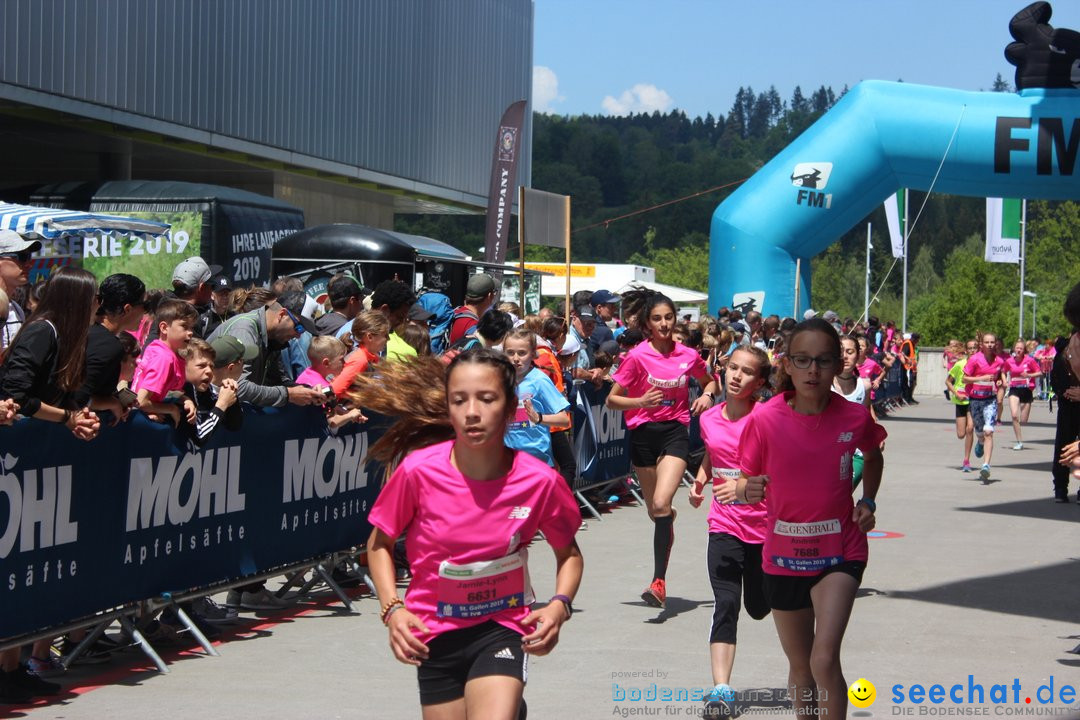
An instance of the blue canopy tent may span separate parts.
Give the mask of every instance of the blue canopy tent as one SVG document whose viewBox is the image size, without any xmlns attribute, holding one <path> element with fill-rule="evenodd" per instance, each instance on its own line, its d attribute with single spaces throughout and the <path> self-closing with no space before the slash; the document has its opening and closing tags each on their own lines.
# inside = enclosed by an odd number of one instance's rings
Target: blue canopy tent
<svg viewBox="0 0 1080 720">
<path fill-rule="evenodd" d="M 156 236 L 166 235 L 170 228 L 168 224 L 135 218 L 97 214 L 80 211 L 64 210 L 7 203 L 0 203 L 0 228 L 12 230 L 29 239 L 52 239 L 66 235 L 109 234 L 116 232 Z"/>
</svg>

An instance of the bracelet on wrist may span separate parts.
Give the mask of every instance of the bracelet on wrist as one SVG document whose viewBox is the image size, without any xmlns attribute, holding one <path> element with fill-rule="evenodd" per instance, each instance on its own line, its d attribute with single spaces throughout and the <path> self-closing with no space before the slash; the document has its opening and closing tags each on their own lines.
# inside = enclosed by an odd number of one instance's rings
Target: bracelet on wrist
<svg viewBox="0 0 1080 720">
<path fill-rule="evenodd" d="M 384 625 L 387 624 L 388 617 L 393 612 L 394 608 L 404 606 L 404 602 L 399 598 L 395 597 L 383 605 L 380 615 L 380 619 Z"/>
<path fill-rule="evenodd" d="M 556 594 L 551 597 L 548 604 L 558 601 L 563 603 L 567 612 L 567 619 L 571 618 L 574 612 L 571 599 L 569 596 L 562 594 Z"/>
<path fill-rule="evenodd" d="M 398 610 L 402 609 L 405 606 L 402 604 L 395 604 L 390 607 L 385 613 L 382 618 L 384 626 L 388 625 L 389 620 L 393 613 Z"/>
<path fill-rule="evenodd" d="M 876 514 L 876 503 L 872 498 L 863 497 L 856 503 L 865 505 L 871 512 Z"/>
</svg>

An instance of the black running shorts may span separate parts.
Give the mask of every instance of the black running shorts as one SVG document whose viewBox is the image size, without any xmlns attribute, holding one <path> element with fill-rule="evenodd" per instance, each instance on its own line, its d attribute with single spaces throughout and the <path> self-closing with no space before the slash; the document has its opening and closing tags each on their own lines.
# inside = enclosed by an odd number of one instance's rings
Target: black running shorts
<svg viewBox="0 0 1080 720">
<path fill-rule="evenodd" d="M 831 573 L 840 572 L 851 575 L 860 585 L 866 565 L 864 561 L 846 561 L 814 575 L 806 576 L 777 575 L 764 573 L 764 584 L 766 600 L 773 610 L 793 611 L 812 608 L 810 591 L 822 578 Z"/>
<path fill-rule="evenodd" d="M 522 635 L 493 621 L 489 621 L 467 628 L 445 632 L 428 643 L 429 657 L 418 667 L 418 680 L 421 705 L 435 705 L 464 697 L 466 683 L 473 678 L 496 675 L 504 675 L 527 682 L 527 657 L 522 647 Z"/>
<path fill-rule="evenodd" d="M 631 454 L 631 464 L 636 467 L 655 467 L 661 457 L 667 455 L 674 456 L 686 461 L 689 455 L 689 436 L 687 426 L 677 421 L 666 421 L 662 422 L 649 422 L 630 430 Z"/>
</svg>

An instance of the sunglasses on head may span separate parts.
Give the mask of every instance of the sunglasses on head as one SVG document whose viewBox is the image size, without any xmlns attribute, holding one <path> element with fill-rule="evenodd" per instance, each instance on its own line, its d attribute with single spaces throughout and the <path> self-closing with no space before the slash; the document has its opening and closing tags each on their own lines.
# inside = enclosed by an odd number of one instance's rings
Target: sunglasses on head
<svg viewBox="0 0 1080 720">
<path fill-rule="evenodd" d="M 20 264 L 24 264 L 30 261 L 32 257 L 32 253 L 29 249 L 17 252 L 0 253 L 0 258 L 7 258 L 16 260 Z"/>
</svg>

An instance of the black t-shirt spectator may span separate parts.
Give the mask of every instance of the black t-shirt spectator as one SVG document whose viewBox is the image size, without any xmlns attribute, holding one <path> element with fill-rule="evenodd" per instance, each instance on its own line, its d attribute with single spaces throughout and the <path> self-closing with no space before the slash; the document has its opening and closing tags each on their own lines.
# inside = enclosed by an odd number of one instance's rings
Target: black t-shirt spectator
<svg viewBox="0 0 1080 720">
<path fill-rule="evenodd" d="M 95 324 L 90 327 L 87 335 L 85 364 L 86 373 L 82 392 L 91 397 L 111 397 L 116 393 L 124 352 L 119 339 L 100 324 Z"/>
<path fill-rule="evenodd" d="M 42 403 L 65 409 L 77 410 L 85 405 L 88 399 L 81 391 L 74 393 L 64 392 L 56 386 L 58 343 L 55 327 L 48 320 L 37 320 L 22 327 L 12 346 L 6 361 L 0 367 L 0 396 L 15 398 L 23 415 L 32 416 L 40 410 Z"/>
</svg>

